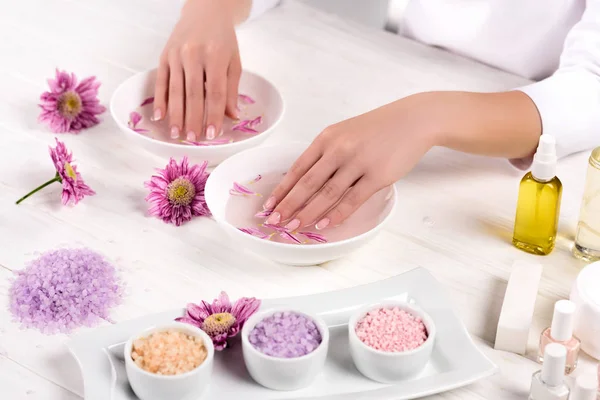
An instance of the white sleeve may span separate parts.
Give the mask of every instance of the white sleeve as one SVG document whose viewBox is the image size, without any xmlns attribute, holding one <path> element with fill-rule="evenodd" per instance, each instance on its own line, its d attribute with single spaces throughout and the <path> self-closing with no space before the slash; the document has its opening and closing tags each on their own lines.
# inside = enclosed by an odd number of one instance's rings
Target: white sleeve
<svg viewBox="0 0 600 400">
<path fill-rule="evenodd" d="M 536 105 L 541 117 L 543 133 L 555 136 L 559 158 L 564 156 L 600 145 L 600 0 L 587 0 L 587 5 L 581 20 L 572 28 L 566 38 L 559 68 L 553 75 L 546 79 L 518 89 L 530 97 Z"/>
<path fill-rule="evenodd" d="M 277 6 L 280 0 L 252 0 L 252 4 L 250 12 L 248 19 L 249 20 L 253 19 L 261 15 L 268 10 Z"/>
</svg>

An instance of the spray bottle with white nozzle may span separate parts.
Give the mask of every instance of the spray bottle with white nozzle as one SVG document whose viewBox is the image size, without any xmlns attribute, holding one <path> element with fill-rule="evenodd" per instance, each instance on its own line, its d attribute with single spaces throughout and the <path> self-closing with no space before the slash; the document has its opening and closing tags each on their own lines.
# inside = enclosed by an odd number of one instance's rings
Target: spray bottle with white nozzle
<svg viewBox="0 0 600 400">
<path fill-rule="evenodd" d="M 557 160 L 555 139 L 551 135 L 543 134 L 540 138 L 537 150 L 534 156 L 531 171 L 526 174 L 521 181 L 520 185 L 514 229 L 513 244 L 518 248 L 533 254 L 547 255 L 554 249 L 557 232 L 561 198 L 562 194 L 562 184 L 556 176 L 556 170 Z"/>
</svg>

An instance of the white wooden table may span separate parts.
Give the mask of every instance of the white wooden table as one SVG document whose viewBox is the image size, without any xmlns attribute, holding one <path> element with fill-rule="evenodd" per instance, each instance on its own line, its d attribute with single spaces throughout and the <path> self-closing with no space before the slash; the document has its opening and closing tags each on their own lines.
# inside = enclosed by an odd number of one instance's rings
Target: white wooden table
<svg viewBox="0 0 600 400">
<path fill-rule="evenodd" d="M 0 399 L 77 400 L 84 394 L 78 366 L 65 349 L 66 335 L 45 336 L 33 330 L 21 331 L 7 311 L 11 272 L 22 268 L 36 253 L 61 246 L 89 246 L 117 262 L 128 285 L 128 297 L 113 315 L 119 321 L 213 297 L 223 288 L 234 298 L 245 295 L 265 298 L 316 293 L 377 281 L 420 266 L 428 269 L 448 288 L 457 311 L 484 351 L 500 366 L 500 374 L 465 388 L 430 398 L 435 399 L 525 399 L 532 373 L 540 367 L 533 361 L 540 331 L 549 324 L 554 301 L 568 296 L 571 284 L 582 265 L 569 254 L 578 214 L 587 156 L 580 154 L 561 161 L 558 170 L 565 187 L 558 247 L 549 257 L 538 258 L 520 252 L 509 245 L 520 175 L 505 162 L 434 149 L 408 176 L 397 184 L 401 199 L 395 218 L 377 239 L 350 257 L 320 266 L 300 268 L 279 265 L 236 248 L 210 219 L 197 219 L 178 228 L 146 216 L 143 183 L 165 160 L 130 146 L 107 113 L 102 124 L 79 135 L 60 136 L 74 152 L 84 178 L 99 193 L 72 208 L 60 206 L 59 184 L 42 192 L 17 207 L 13 201 L 54 174 L 47 150 L 55 136 L 37 122 L 37 100 L 56 67 L 76 72 L 80 76 L 97 75 L 102 82 L 101 99 L 106 106 L 117 85 L 137 71 L 153 68 L 179 11 L 172 0 L 6 0 L 0 15 L 0 274 Z M 244 67 L 265 75 L 280 88 L 287 104 L 287 115 L 271 142 L 311 138 L 327 125 L 407 95 L 424 90 L 460 90 L 495 91 L 523 85 L 524 80 L 471 61 L 382 32 L 360 27 L 294 2 L 289 2 L 238 29 Z M 511 265 L 516 258 L 541 261 L 545 267 L 530 339 L 531 352 L 527 358 L 492 350 L 497 321 Z M 587 357 L 577 373 L 595 367 Z"/>
</svg>

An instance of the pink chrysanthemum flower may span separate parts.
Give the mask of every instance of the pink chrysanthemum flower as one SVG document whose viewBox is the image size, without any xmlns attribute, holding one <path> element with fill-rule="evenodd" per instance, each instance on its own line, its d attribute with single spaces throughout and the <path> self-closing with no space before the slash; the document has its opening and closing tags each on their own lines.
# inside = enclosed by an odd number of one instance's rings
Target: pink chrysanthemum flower
<svg viewBox="0 0 600 400">
<path fill-rule="evenodd" d="M 38 121 L 47 123 L 52 131 L 56 133 L 64 133 L 69 132 L 78 133 L 83 129 L 89 128 L 99 123 L 98 115 L 106 111 L 105 107 L 101 105 L 97 97 L 100 84 L 94 76 L 86 78 L 78 84 L 77 78 L 74 73 L 69 74 L 65 71 L 60 71 L 56 69 L 56 79 L 48 79 L 50 91 L 43 93 L 40 97 L 41 102 L 39 105 L 42 110 Z"/>
<path fill-rule="evenodd" d="M 209 175 L 206 171 L 207 165 L 206 161 L 199 165 L 189 165 L 188 158 L 184 157 L 179 165 L 172 157 L 165 169 L 157 169 L 159 175 L 153 175 L 150 181 L 145 182 L 145 186 L 150 189 L 150 194 L 146 197 L 146 201 L 151 204 L 149 210 L 150 214 L 159 218 L 168 223 L 172 223 L 178 226 L 196 216 L 211 216 L 204 197 L 204 189 Z"/>
<path fill-rule="evenodd" d="M 211 338 L 214 344 L 215 350 L 221 351 L 227 347 L 227 339 L 236 335 L 242 329 L 243 325 L 248 319 L 252 315 L 260 308 L 261 301 L 255 298 L 248 298 L 244 297 L 239 299 L 232 305 L 228 296 L 225 292 L 221 292 L 218 298 L 214 300 L 212 304 L 205 301 L 200 305 L 193 304 L 191 303 L 187 305 L 185 317 L 176 318 L 176 321 L 187 323 L 198 327 L 207 333 Z"/>
<path fill-rule="evenodd" d="M 86 185 L 76 167 L 73 163 L 73 157 L 71 152 L 69 152 L 64 143 L 55 138 L 57 144 L 55 148 L 49 147 L 50 156 L 54 164 L 56 171 L 55 177 L 24 196 L 15 203 L 18 204 L 36 192 L 55 182 L 62 182 L 62 202 L 65 206 L 70 203 L 76 204 L 86 196 L 94 195 L 96 193 L 87 185 Z"/>
</svg>

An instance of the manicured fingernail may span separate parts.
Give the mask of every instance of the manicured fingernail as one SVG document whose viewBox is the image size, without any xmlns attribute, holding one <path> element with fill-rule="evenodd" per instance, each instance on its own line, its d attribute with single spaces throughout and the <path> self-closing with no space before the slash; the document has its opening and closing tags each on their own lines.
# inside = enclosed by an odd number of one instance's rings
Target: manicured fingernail
<svg viewBox="0 0 600 400">
<path fill-rule="evenodd" d="M 294 219 L 288 223 L 285 227 L 287 230 L 292 231 L 297 230 L 300 225 L 300 220 L 298 219 Z"/>
<path fill-rule="evenodd" d="M 215 136 L 216 131 L 214 126 L 213 125 L 209 125 L 211 126 L 208 126 L 206 132 L 206 136 L 208 140 L 212 140 L 216 137 Z"/>
<path fill-rule="evenodd" d="M 175 139 L 179 137 L 180 133 L 180 131 L 179 127 L 175 126 L 172 126 L 170 130 L 170 132 L 171 138 Z"/>
<path fill-rule="evenodd" d="M 187 134 L 187 140 L 190 141 L 195 141 L 196 139 L 196 135 L 193 131 L 189 131 Z"/>
<path fill-rule="evenodd" d="M 281 219 L 281 217 L 280 213 L 276 212 L 274 212 L 267 218 L 266 223 L 273 225 L 275 225 L 279 223 Z"/>
<path fill-rule="evenodd" d="M 153 121 L 158 121 L 162 119 L 162 113 L 161 109 L 155 109 L 153 113 L 153 115 L 151 119 Z"/>
<path fill-rule="evenodd" d="M 268 198 L 268 200 L 264 203 L 263 208 L 264 210 L 268 210 L 272 209 L 275 205 L 276 200 L 275 197 L 272 196 Z"/>
<path fill-rule="evenodd" d="M 328 218 L 322 218 L 315 226 L 315 227 L 317 230 L 321 230 L 325 228 L 329 225 L 330 221 L 330 219 Z"/>
</svg>

